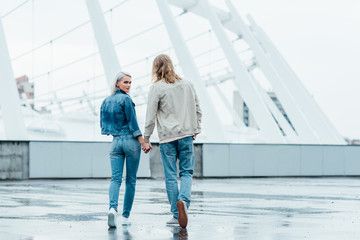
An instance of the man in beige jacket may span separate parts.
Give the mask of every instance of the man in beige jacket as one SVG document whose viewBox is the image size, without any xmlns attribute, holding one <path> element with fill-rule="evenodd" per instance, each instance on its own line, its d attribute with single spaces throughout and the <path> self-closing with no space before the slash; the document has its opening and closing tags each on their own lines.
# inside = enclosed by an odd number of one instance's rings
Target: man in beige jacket
<svg viewBox="0 0 360 240">
<path fill-rule="evenodd" d="M 167 194 L 171 207 L 173 218 L 166 224 L 178 224 L 182 227 L 186 227 L 188 222 L 187 211 L 190 205 L 191 197 L 191 193 L 192 177 L 194 169 L 194 162 L 193 139 L 200 133 L 201 129 L 200 125 L 202 116 L 198 98 L 192 84 L 188 81 L 179 77 L 175 72 L 171 59 L 166 54 L 161 54 L 154 59 L 152 71 L 154 82 L 150 89 L 148 99 L 144 138 L 145 142 L 148 142 L 150 147 L 149 139 L 153 132 L 156 122 L 160 144 L 161 157 L 164 169 Z M 179 159 L 180 190 L 178 189 L 176 160 Z"/>
</svg>

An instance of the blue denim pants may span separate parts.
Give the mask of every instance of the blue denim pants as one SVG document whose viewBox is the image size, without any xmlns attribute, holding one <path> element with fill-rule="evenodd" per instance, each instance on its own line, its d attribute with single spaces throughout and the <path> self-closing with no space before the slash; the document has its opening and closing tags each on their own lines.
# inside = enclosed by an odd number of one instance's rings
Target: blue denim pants
<svg viewBox="0 0 360 240">
<path fill-rule="evenodd" d="M 126 183 L 122 216 L 129 217 L 131 209 L 133 204 L 135 192 L 136 181 L 136 177 L 138 169 L 140 159 L 141 149 L 141 145 L 138 140 L 131 135 L 121 135 L 119 136 L 114 136 L 111 146 L 110 151 L 111 175 L 111 181 L 109 189 L 109 209 L 114 208 L 117 212 L 119 195 L 119 191 L 122 181 L 123 170 L 124 166 L 124 162 L 126 162 Z"/>
<path fill-rule="evenodd" d="M 193 139 L 191 136 L 167 143 L 160 144 L 161 157 L 163 165 L 165 176 L 165 181 L 167 194 L 171 207 L 171 212 L 173 213 L 173 217 L 177 219 L 178 215 L 176 204 L 178 200 L 184 200 L 188 208 L 190 205 L 191 197 L 192 175 L 193 177 L 194 163 Z M 176 162 L 178 158 L 179 160 L 180 191 L 178 187 L 177 174 L 177 169 Z"/>
</svg>

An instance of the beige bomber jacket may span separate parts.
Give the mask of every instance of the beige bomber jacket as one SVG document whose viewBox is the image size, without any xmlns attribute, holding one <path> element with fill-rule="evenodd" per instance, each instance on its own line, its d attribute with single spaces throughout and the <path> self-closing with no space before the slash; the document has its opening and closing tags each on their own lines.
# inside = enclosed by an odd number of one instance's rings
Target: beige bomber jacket
<svg viewBox="0 0 360 240">
<path fill-rule="evenodd" d="M 171 138 L 186 135 L 193 135 L 201 133 L 201 121 L 202 113 L 199 105 L 199 101 L 192 83 L 185 79 L 183 79 L 172 84 L 163 82 L 165 81 L 159 81 L 151 85 L 149 92 L 146 116 L 144 138 L 145 142 L 149 142 L 150 137 L 152 134 L 155 127 L 155 120 L 157 126 L 158 134 L 160 141 Z"/>
</svg>

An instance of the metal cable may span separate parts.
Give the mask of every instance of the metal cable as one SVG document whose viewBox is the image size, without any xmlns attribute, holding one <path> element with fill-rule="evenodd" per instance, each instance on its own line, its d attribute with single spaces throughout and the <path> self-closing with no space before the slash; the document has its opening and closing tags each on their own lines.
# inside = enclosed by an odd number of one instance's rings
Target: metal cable
<svg viewBox="0 0 360 240">
<path fill-rule="evenodd" d="M 65 32 L 50 40 L 42 44 L 41 44 L 34 48 L 17 56 L 10 60 L 12 60 L 13 61 L 41 48 L 59 39 L 76 30 L 84 26 L 89 23 L 90 23 L 90 20 L 89 20 L 80 24 Z M 120 6 L 126 2 L 130 1 L 131 0 L 126 0 L 118 4 L 104 12 L 103 13 L 105 14 Z M 20 4 L 17 8 L 29 1 L 31 0 L 27 0 L 22 4 Z"/>
<path fill-rule="evenodd" d="M 13 9 L 6 13 L 2 16 L 0 18 L 2 18 L 2 19 L 6 17 L 21 7 L 26 4 L 26 3 L 30 1 L 31 0 L 27 0 L 17 6 Z"/>
</svg>

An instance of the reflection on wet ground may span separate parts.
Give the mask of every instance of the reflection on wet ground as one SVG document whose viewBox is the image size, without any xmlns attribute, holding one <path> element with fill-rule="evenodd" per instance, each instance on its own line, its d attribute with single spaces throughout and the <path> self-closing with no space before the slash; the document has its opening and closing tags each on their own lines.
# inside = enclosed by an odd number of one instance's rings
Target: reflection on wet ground
<svg viewBox="0 0 360 240">
<path fill-rule="evenodd" d="M 132 225 L 123 227 L 118 219 L 118 229 L 108 228 L 106 219 L 107 209 L 109 180 L 46 180 L 8 181 L 0 182 L 0 239 L 126 239 L 319 239 L 360 239 L 360 178 L 242 178 L 240 179 L 198 179 L 193 182 L 192 201 L 189 211 L 189 225 L 187 229 L 176 226 L 168 226 L 164 223 L 171 218 L 163 180 L 154 180 L 138 179 L 136 195 L 131 217 Z M 122 185 L 119 202 L 121 207 L 124 190 Z"/>
</svg>

